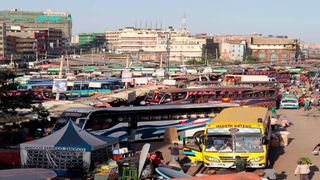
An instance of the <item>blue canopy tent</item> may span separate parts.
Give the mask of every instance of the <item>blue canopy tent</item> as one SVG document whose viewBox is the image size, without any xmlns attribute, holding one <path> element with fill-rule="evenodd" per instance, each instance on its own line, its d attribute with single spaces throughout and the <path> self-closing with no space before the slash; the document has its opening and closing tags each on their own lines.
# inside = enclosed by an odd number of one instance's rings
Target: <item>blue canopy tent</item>
<svg viewBox="0 0 320 180">
<path fill-rule="evenodd" d="M 110 156 L 113 149 L 118 143 L 118 139 L 110 138 L 106 139 L 105 137 L 101 138 L 98 136 L 93 135 L 80 128 L 71 121 L 69 121 L 63 128 L 48 136 L 40 139 L 20 144 L 20 151 L 22 167 L 35 168 L 41 168 L 54 169 L 62 177 L 75 170 L 83 172 L 88 172 L 92 161 L 107 161 Z"/>
</svg>

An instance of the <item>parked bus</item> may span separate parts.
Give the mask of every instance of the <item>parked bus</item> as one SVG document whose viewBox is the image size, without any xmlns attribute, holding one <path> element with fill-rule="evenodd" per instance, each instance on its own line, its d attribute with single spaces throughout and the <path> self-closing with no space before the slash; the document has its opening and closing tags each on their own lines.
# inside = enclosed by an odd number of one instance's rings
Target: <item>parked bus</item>
<svg viewBox="0 0 320 180">
<path fill-rule="evenodd" d="M 73 81 L 72 84 L 67 87 L 66 96 L 67 94 L 68 99 L 71 99 L 77 97 L 85 97 L 93 95 L 95 93 L 110 93 L 114 90 L 122 88 L 125 85 L 119 80 L 88 80 L 86 81 Z M 33 80 L 27 81 L 27 83 L 23 85 L 19 85 L 18 89 L 30 89 L 34 90 L 37 89 L 48 90 L 52 90 L 53 80 L 39 79 L 35 79 L 37 80 Z"/>
<path fill-rule="evenodd" d="M 244 106 L 240 107 L 226 108 L 210 122 L 204 127 L 204 135 L 196 140 L 196 144 L 200 147 L 197 149 L 190 148 L 187 144 L 184 150 L 184 154 L 193 161 L 202 161 L 206 167 L 215 167 L 230 168 L 235 161 L 235 157 L 238 156 L 247 161 L 247 168 L 263 168 L 268 166 L 268 154 L 271 135 L 270 117 L 270 113 L 267 108 L 259 107 L 250 107 Z"/>
<path fill-rule="evenodd" d="M 63 127 L 70 120 L 75 121 L 78 126 L 97 135 L 101 135 L 109 137 L 115 137 L 123 141 L 127 139 L 130 130 L 135 130 L 135 140 L 147 140 L 163 138 L 166 128 L 171 127 L 176 127 L 179 135 L 188 136 L 198 136 L 198 131 L 202 131 L 205 125 L 213 119 L 217 113 L 219 113 L 223 108 L 237 106 L 239 105 L 228 103 L 202 103 L 204 104 L 168 105 L 162 105 L 146 107 L 145 106 L 127 107 L 116 107 L 101 109 L 89 108 L 82 108 L 70 109 L 63 113 L 56 123 L 54 129 L 57 130 Z"/>
<path fill-rule="evenodd" d="M 144 100 L 141 104 L 144 105 L 167 104 L 184 104 L 193 103 L 216 102 L 228 102 L 237 103 L 241 105 L 260 106 L 270 108 L 276 107 L 276 105 L 278 90 L 277 88 L 259 87 L 239 87 L 235 86 L 233 87 L 227 87 L 205 88 L 186 89 L 178 88 L 171 88 L 167 89 L 150 91 L 146 96 Z"/>
</svg>

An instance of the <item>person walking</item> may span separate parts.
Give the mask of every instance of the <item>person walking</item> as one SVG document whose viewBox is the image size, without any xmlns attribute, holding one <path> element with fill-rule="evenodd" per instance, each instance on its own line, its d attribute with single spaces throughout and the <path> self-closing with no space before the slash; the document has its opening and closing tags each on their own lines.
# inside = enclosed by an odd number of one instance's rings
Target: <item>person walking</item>
<svg viewBox="0 0 320 180">
<path fill-rule="evenodd" d="M 179 153 L 180 155 L 179 151 L 183 149 L 181 148 L 180 148 L 178 143 L 176 142 L 174 142 L 172 146 L 168 148 L 172 151 L 171 152 L 172 161 L 179 161 Z"/>
<path fill-rule="evenodd" d="M 312 164 L 299 160 L 298 163 L 297 167 L 296 168 L 294 173 L 296 177 L 298 175 L 300 176 L 300 180 L 309 180 L 310 166 L 312 166 Z"/>
<path fill-rule="evenodd" d="M 305 98 L 304 103 L 304 111 L 310 110 L 309 109 L 310 103 L 309 98 Z"/>
<path fill-rule="evenodd" d="M 236 160 L 232 166 L 230 166 L 230 168 L 235 166 L 235 170 L 237 173 L 240 172 L 245 172 L 246 170 L 247 162 L 239 156 L 236 156 Z"/>
</svg>

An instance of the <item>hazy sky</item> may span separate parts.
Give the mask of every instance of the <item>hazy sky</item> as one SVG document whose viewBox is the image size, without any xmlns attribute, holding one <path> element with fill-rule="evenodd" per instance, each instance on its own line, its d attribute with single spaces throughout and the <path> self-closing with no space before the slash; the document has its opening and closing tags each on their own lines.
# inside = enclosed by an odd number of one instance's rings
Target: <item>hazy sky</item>
<svg viewBox="0 0 320 180">
<path fill-rule="evenodd" d="M 26 10 L 42 11 L 48 9 L 52 9 L 56 11 L 65 11 L 72 14 L 73 22 L 73 35 L 82 32 L 102 32 L 106 30 L 111 30 L 128 26 L 140 25 L 141 21 L 144 28 L 146 20 L 149 27 L 151 20 L 154 27 L 157 22 L 159 28 L 161 20 L 164 27 L 172 26 L 179 28 L 184 14 L 187 16 L 187 28 L 192 33 L 206 32 L 210 34 L 249 34 L 255 32 L 261 33 L 265 35 L 287 35 L 290 37 L 299 38 L 309 43 L 316 43 L 320 42 L 320 0 L 0 0 L 0 9 L 9 9 L 16 8 Z"/>
</svg>

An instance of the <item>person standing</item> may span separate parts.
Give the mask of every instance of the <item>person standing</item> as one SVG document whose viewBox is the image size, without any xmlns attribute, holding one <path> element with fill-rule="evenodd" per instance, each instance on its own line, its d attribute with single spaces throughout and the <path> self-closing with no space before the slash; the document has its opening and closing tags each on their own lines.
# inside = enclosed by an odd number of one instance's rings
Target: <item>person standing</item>
<svg viewBox="0 0 320 180">
<path fill-rule="evenodd" d="M 300 160 L 299 159 L 298 164 L 296 168 L 294 173 L 296 177 L 298 175 L 300 176 L 300 180 L 309 180 L 310 166 L 311 166 L 313 165 L 306 162 L 304 162 Z"/>
<path fill-rule="evenodd" d="M 236 160 L 232 166 L 230 166 L 230 168 L 235 166 L 235 170 L 237 173 L 240 172 L 245 172 L 246 170 L 247 162 L 239 156 L 236 156 Z"/>
<path fill-rule="evenodd" d="M 168 148 L 172 151 L 171 152 L 172 161 L 179 161 L 179 153 L 180 155 L 179 150 L 182 150 L 182 148 L 180 148 L 178 143 L 176 142 L 174 143 L 173 144 L 171 147 Z"/>
<path fill-rule="evenodd" d="M 309 109 L 310 103 L 309 98 L 305 98 L 304 103 L 304 111 L 310 110 Z"/>
</svg>

